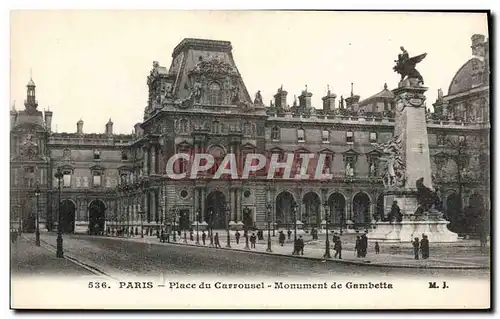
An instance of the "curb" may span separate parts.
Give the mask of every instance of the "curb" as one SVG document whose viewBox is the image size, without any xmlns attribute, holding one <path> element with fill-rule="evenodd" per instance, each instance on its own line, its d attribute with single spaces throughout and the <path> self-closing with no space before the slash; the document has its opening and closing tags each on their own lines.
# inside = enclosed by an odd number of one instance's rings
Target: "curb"
<svg viewBox="0 0 500 319">
<path fill-rule="evenodd" d="M 461 270 L 484 269 L 491 269 L 487 266 L 430 266 L 422 265 L 418 266 L 408 265 L 398 265 L 383 263 L 359 262 L 355 261 L 334 259 L 326 259 L 318 257 L 300 256 L 289 255 L 280 253 L 272 253 L 260 251 L 237 249 L 223 247 L 219 248 L 215 248 L 215 247 L 192 244 L 165 242 L 167 243 L 155 242 L 146 242 L 146 244 L 159 245 L 165 244 L 167 245 L 188 246 L 193 247 L 213 249 L 218 249 L 238 252 L 258 254 L 271 256 L 284 257 L 298 259 L 305 259 L 317 261 L 324 261 L 332 263 L 339 263 L 371 267 L 399 268 L 416 269 L 438 269 Z M 127 241 L 135 241 L 140 243 L 140 241 L 132 240 L 125 238 L 118 238 Z M 105 236 L 103 237 L 116 239 L 118 237 Z"/>
</svg>

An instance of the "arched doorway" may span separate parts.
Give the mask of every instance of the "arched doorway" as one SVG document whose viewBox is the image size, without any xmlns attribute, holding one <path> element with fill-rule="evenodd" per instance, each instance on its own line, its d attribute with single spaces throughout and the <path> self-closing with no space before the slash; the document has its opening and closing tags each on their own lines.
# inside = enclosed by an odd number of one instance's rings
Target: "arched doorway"
<svg viewBox="0 0 500 319">
<path fill-rule="evenodd" d="M 304 211 L 302 217 L 304 223 L 310 227 L 320 227 L 321 221 L 321 216 L 320 212 L 321 206 L 321 201 L 318 195 L 314 192 L 309 192 L 303 196 Z"/>
<path fill-rule="evenodd" d="M 384 199 L 384 195 L 382 194 L 378 196 L 376 206 L 376 212 L 377 218 L 374 219 L 378 220 L 383 221 L 385 220 L 385 214 Z"/>
<path fill-rule="evenodd" d="M 89 206 L 89 231 L 91 235 L 95 235 L 100 234 L 104 232 L 105 222 L 105 214 L 106 206 L 102 200 L 93 200 Z"/>
<path fill-rule="evenodd" d="M 356 224 L 367 224 L 371 222 L 370 213 L 370 204 L 371 202 L 369 197 L 366 193 L 360 192 L 354 196 L 353 201 L 353 222 Z"/>
<path fill-rule="evenodd" d="M 293 213 L 293 205 L 295 201 L 293 195 L 287 191 L 282 191 L 276 198 L 276 222 L 279 227 L 288 227 L 293 224 L 294 220 Z"/>
<path fill-rule="evenodd" d="M 219 191 L 213 191 L 207 196 L 206 201 L 206 206 L 205 206 L 207 210 L 205 214 L 205 221 L 209 224 L 211 228 L 216 229 L 226 229 L 226 202 L 225 197 L 223 193 Z"/>
<path fill-rule="evenodd" d="M 330 213 L 329 223 L 333 223 L 333 224 L 341 226 L 345 224 L 345 211 L 346 201 L 344 195 L 336 192 L 330 195 L 328 200 L 329 208 L 329 215 Z"/>
<path fill-rule="evenodd" d="M 61 203 L 61 217 L 60 219 L 61 225 L 60 225 L 62 233 L 72 233 L 74 232 L 75 224 L 75 215 L 76 207 L 73 201 L 69 200 L 63 200 Z"/>
</svg>

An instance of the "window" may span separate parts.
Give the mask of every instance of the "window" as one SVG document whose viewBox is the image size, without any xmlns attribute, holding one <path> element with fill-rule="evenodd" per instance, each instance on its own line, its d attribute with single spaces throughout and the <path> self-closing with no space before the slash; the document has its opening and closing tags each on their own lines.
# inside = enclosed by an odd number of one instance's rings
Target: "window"
<svg viewBox="0 0 500 319">
<path fill-rule="evenodd" d="M 179 123 L 179 129 L 180 133 L 187 133 L 188 131 L 188 123 L 186 119 L 181 119 Z"/>
<path fill-rule="evenodd" d="M 122 151 L 121 155 L 121 159 L 126 161 L 127 159 L 128 161 L 128 153 L 126 151 Z"/>
<path fill-rule="evenodd" d="M 304 142 L 305 140 L 305 134 L 303 129 L 298 129 L 297 132 L 297 138 L 298 142 Z"/>
<path fill-rule="evenodd" d="M 209 89 L 208 95 L 209 103 L 210 104 L 214 105 L 218 105 L 222 104 L 221 101 L 221 89 L 219 84 L 214 82 L 210 84 Z"/>
<path fill-rule="evenodd" d="M 64 170 L 66 171 L 63 171 L 63 187 L 71 187 L 71 182 L 72 172 L 68 170 Z"/>
<path fill-rule="evenodd" d="M 212 132 L 216 134 L 219 134 L 220 132 L 220 123 L 217 121 L 213 121 L 212 124 Z"/>
<path fill-rule="evenodd" d="M 95 171 L 91 174 L 93 174 L 93 186 L 96 187 L 100 187 L 102 183 L 102 173 L 98 171 Z"/>
<path fill-rule="evenodd" d="M 323 130 L 322 133 L 322 139 L 323 143 L 328 143 L 329 141 L 329 131 L 327 130 Z"/>
<path fill-rule="evenodd" d="M 94 160 L 100 160 L 100 151 L 96 150 L 94 150 L 94 152 L 93 156 Z"/>
<path fill-rule="evenodd" d="M 280 129 L 276 126 L 274 126 L 271 131 L 271 139 L 274 140 L 279 140 L 280 138 Z"/>
<path fill-rule="evenodd" d="M 26 167 L 25 169 L 25 173 L 32 174 L 30 173 L 34 173 L 35 169 L 33 166 L 29 166 L 31 167 Z"/>
<path fill-rule="evenodd" d="M 181 198 L 185 199 L 186 198 L 187 198 L 189 194 L 187 190 L 182 190 L 180 193 Z"/>
<path fill-rule="evenodd" d="M 376 143 L 377 141 L 377 133 L 375 132 L 370 132 L 370 134 L 369 139 L 370 143 Z"/>
<path fill-rule="evenodd" d="M 459 141 L 460 143 L 464 143 L 466 139 L 467 138 L 463 135 L 459 136 Z"/>
<path fill-rule="evenodd" d="M 438 135 L 437 136 L 437 145 L 444 145 L 445 143 L 445 136 L 444 134 L 440 134 Z"/>
<path fill-rule="evenodd" d="M 354 141 L 354 136 L 352 131 L 347 131 L 346 134 L 346 142 L 349 143 L 353 143 Z"/>
<path fill-rule="evenodd" d="M 369 176 L 374 177 L 376 177 L 378 174 L 378 158 L 372 157 L 370 158 L 369 175 Z"/>
</svg>

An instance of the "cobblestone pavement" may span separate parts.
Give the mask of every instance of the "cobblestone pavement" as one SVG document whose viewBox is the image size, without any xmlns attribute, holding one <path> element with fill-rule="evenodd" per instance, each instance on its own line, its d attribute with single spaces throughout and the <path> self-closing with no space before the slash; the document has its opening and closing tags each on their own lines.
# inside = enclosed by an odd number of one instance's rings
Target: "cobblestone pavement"
<svg viewBox="0 0 500 319">
<path fill-rule="evenodd" d="M 134 238 L 124 238 L 78 235 L 64 235 L 64 246 L 65 254 L 73 257 L 87 264 L 92 264 L 109 274 L 118 276 L 127 275 L 145 276 L 162 274 L 169 275 L 208 275 L 239 276 L 243 275 L 254 276 L 302 276 L 311 277 L 328 275 L 333 277 L 358 277 L 367 275 L 388 278 L 393 276 L 416 277 L 450 277 L 489 278 L 489 269 L 420 269 L 398 268 L 381 265 L 377 267 L 367 267 L 363 265 L 331 262 L 325 262 L 320 259 L 299 258 L 245 252 L 243 242 L 237 245 L 239 250 L 229 249 L 219 249 L 179 244 L 168 244 L 160 243 L 156 237 Z M 55 246 L 56 234 L 44 234 L 41 239 Z M 272 247 L 276 252 L 281 251 L 290 255 L 291 247 L 289 243 L 286 247 Z M 258 243 L 256 251 L 265 252 L 266 247 L 265 243 Z M 305 256 L 319 250 L 306 248 Z M 222 247 L 226 244 L 221 240 Z"/>
</svg>

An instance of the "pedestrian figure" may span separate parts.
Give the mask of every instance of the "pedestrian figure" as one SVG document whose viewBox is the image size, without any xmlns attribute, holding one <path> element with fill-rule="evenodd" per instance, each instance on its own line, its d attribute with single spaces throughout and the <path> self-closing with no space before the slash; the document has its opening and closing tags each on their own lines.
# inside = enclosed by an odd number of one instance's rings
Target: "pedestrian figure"
<svg viewBox="0 0 500 319">
<path fill-rule="evenodd" d="M 236 243 L 237 244 L 239 244 L 240 235 L 239 231 L 236 231 L 235 235 Z"/>
<path fill-rule="evenodd" d="M 285 235 L 282 230 L 281 232 L 280 230 L 279 235 L 279 243 L 282 247 L 284 245 L 285 239 Z"/>
<path fill-rule="evenodd" d="M 170 243 L 170 232 L 168 231 L 166 235 L 167 237 L 167 242 Z"/>
<path fill-rule="evenodd" d="M 360 252 L 361 248 L 360 247 L 361 243 L 360 236 L 357 236 L 355 244 L 355 253 L 356 257 L 360 258 Z"/>
<path fill-rule="evenodd" d="M 193 241 L 194 239 L 194 234 L 193 230 L 190 230 L 190 236 L 189 234 L 190 238 L 190 241 Z"/>
<path fill-rule="evenodd" d="M 418 260 L 419 258 L 419 250 L 420 246 L 419 239 L 418 237 L 415 237 L 414 241 L 412 243 L 414 252 L 414 256 L 415 260 Z"/>
<path fill-rule="evenodd" d="M 135 235 L 138 236 L 139 232 L 138 231 L 138 227 L 136 227 L 135 230 Z"/>
<path fill-rule="evenodd" d="M 342 244 L 340 238 L 340 237 L 335 236 L 334 239 L 334 247 L 335 253 L 334 258 L 337 258 L 338 255 L 338 259 L 342 259 Z"/>
<path fill-rule="evenodd" d="M 299 239 L 297 241 L 297 254 L 301 253 L 299 254 L 303 255 L 304 253 L 304 242 L 301 235 L 300 237 L 299 235 Z"/>
<path fill-rule="evenodd" d="M 422 259 L 427 259 L 429 256 L 429 241 L 427 235 L 425 235 L 423 234 L 420 242 L 420 246 L 422 254 Z"/>
<path fill-rule="evenodd" d="M 251 237 L 250 235 L 251 248 L 256 248 L 256 239 L 257 239 L 254 233 L 252 233 Z"/>
<path fill-rule="evenodd" d="M 366 257 L 367 253 L 368 241 L 368 239 L 365 233 L 361 237 L 361 255 L 363 258 Z"/>
<path fill-rule="evenodd" d="M 378 241 L 376 241 L 375 244 L 375 253 L 378 254 L 380 253 L 380 247 Z"/>
<path fill-rule="evenodd" d="M 163 230 L 162 229 L 160 237 L 158 238 L 160 238 L 160 242 L 165 242 L 165 234 Z"/>
<path fill-rule="evenodd" d="M 178 236 L 181 237 L 182 233 L 181 235 L 181 231 L 180 228 L 177 232 Z"/>
<path fill-rule="evenodd" d="M 216 232 L 214 239 L 214 243 L 216 248 L 221 248 L 221 245 L 220 245 L 218 232 Z"/>
<path fill-rule="evenodd" d="M 202 242 L 204 246 L 206 243 L 206 234 L 203 230 L 202 233 Z"/>
<path fill-rule="evenodd" d="M 292 232 L 293 231 L 289 230 L 287 232 L 288 237 L 288 241 L 292 240 L 291 239 L 291 236 Z"/>
</svg>

